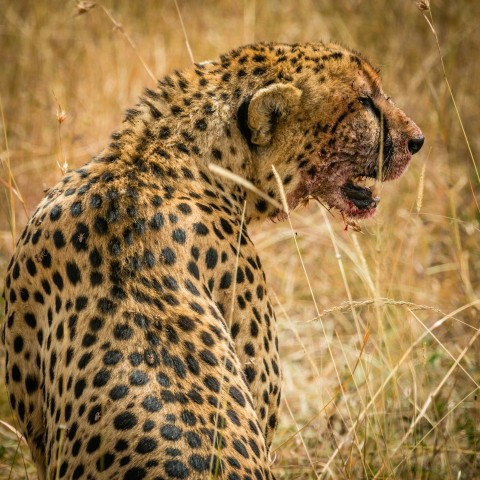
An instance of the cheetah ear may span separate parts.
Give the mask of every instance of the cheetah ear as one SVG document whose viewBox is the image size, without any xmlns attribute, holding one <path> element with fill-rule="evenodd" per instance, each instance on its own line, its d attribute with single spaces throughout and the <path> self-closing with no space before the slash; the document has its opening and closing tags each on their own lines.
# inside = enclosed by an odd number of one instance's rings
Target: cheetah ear
<svg viewBox="0 0 480 480">
<path fill-rule="evenodd" d="M 298 107 L 302 91 L 290 84 L 281 84 L 277 83 L 261 89 L 256 92 L 252 97 L 248 107 L 248 124 L 251 134 L 251 142 L 254 144 L 264 146 L 270 143 L 276 124 L 278 120 L 295 111 Z"/>
</svg>

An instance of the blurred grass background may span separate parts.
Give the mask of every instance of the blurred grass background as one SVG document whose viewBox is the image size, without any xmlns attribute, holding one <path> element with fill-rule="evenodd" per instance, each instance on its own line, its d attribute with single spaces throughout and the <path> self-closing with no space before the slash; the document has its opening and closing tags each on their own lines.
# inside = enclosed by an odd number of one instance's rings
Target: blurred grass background
<svg viewBox="0 0 480 480">
<path fill-rule="evenodd" d="M 339 215 L 330 216 L 316 204 L 292 214 L 293 232 L 287 222 L 254 228 L 252 235 L 262 258 L 279 321 L 284 383 L 281 421 L 275 442 L 273 470 L 279 479 L 480 479 L 480 348 L 478 340 L 480 321 L 479 181 L 445 82 L 434 35 L 414 0 L 282 0 L 207 1 L 177 0 L 195 61 L 209 60 L 237 45 L 262 40 L 293 42 L 335 39 L 364 53 L 382 70 L 385 90 L 418 124 L 426 136 L 425 146 L 401 181 L 383 186 L 381 208 L 375 219 L 362 225 L 362 233 L 346 232 Z M 0 275 L 3 279 L 15 240 L 46 189 L 62 177 L 58 163 L 76 169 L 107 144 L 109 135 L 120 123 L 123 110 L 133 104 L 143 87 L 155 85 L 138 56 L 157 77 L 191 64 L 174 1 L 103 1 L 86 13 L 77 17 L 77 3 L 63 0 L 2 0 L 0 6 L 0 99 L 3 115 L 0 132 L 1 186 L 0 215 Z M 474 156 L 480 157 L 480 61 L 480 2 L 469 0 L 431 0 L 431 11 L 447 73 Z M 26 448 L 18 444 L 15 434 L 0 422 L 0 479 L 37 478 Z M 0 420 L 14 426 L 3 382 L 3 355 L 0 351 Z M 297 240 L 313 294 L 313 298 L 292 236 Z M 60 124 L 57 117 L 63 110 L 66 119 Z M 114 26 L 106 11 L 121 25 Z M 13 174 L 17 187 L 10 186 Z"/>
</svg>

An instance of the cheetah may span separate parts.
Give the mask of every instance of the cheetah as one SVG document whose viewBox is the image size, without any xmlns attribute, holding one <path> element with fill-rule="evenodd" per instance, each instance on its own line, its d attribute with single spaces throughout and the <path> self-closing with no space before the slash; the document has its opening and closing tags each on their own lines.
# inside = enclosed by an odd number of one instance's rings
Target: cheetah
<svg viewBox="0 0 480 480">
<path fill-rule="evenodd" d="M 250 224 L 282 216 L 282 197 L 292 209 L 314 197 L 352 221 L 374 215 L 379 199 L 361 180 L 366 177 L 385 181 L 398 178 L 425 141 L 421 131 L 383 92 L 378 73 L 362 55 L 333 43 L 288 44 L 260 43 L 235 49 L 213 61 L 200 63 L 161 79 L 155 89 L 146 89 L 135 107 L 126 111 L 122 127 L 112 135 L 111 143 L 87 164 L 65 176 L 43 199 L 20 237 L 5 279 L 6 318 L 2 338 L 6 351 L 6 380 L 10 403 L 30 447 L 40 478 L 93 479 L 204 479 L 249 480 L 272 479 L 269 449 L 278 419 L 281 383 L 276 323 L 260 260 L 248 235 Z M 213 164 L 245 180 L 243 184 L 212 171 Z"/>
</svg>

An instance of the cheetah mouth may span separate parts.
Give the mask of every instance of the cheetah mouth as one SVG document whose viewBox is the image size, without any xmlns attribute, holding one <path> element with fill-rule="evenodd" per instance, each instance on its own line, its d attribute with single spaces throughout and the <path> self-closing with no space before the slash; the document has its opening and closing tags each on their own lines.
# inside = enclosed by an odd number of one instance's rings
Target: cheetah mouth
<svg viewBox="0 0 480 480">
<path fill-rule="evenodd" d="M 340 194 L 341 198 L 340 205 L 336 205 L 342 213 L 349 217 L 363 218 L 367 218 L 373 215 L 380 201 L 380 197 L 376 193 L 377 188 L 374 178 L 369 176 L 360 176 L 347 180 L 340 188 Z"/>
</svg>

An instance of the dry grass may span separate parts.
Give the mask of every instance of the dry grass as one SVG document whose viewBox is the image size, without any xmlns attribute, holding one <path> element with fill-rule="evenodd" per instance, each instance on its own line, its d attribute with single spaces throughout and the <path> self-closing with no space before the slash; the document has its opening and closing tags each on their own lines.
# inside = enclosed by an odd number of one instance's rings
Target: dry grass
<svg viewBox="0 0 480 480">
<path fill-rule="evenodd" d="M 341 218 L 329 216 L 319 204 L 291 214 L 291 221 L 258 228 L 253 235 L 266 269 L 278 315 L 284 378 L 284 397 L 280 427 L 276 437 L 274 470 L 281 479 L 476 479 L 480 470 L 480 412 L 478 399 L 480 378 L 480 272 L 479 181 L 474 163 L 480 164 L 478 60 L 480 1 L 431 0 L 435 32 L 413 0 L 303 0 L 226 2 L 178 0 L 194 60 L 207 59 L 240 44 L 254 40 L 302 41 L 333 38 L 364 52 L 382 69 L 386 91 L 420 124 L 428 141 L 402 180 L 383 186 L 381 210 L 375 219 L 362 226 L 363 233 L 344 231 Z M 2 110 L 1 152 L 0 277 L 4 272 L 13 248 L 12 232 L 17 236 L 46 188 L 59 180 L 63 166 L 78 167 L 100 150 L 121 118 L 122 111 L 132 104 L 143 87 L 154 85 L 149 71 L 157 77 L 191 62 L 174 1 L 115 2 L 107 0 L 79 17 L 74 2 L 5 0 L 0 11 L 0 103 Z M 15 434 L 0 422 L 0 478 L 36 478 L 27 450 L 18 441 Z M 0 418 L 14 426 L 4 387 L 0 382 Z M 444 70 L 440 61 L 435 34 L 443 57 Z"/>
</svg>

